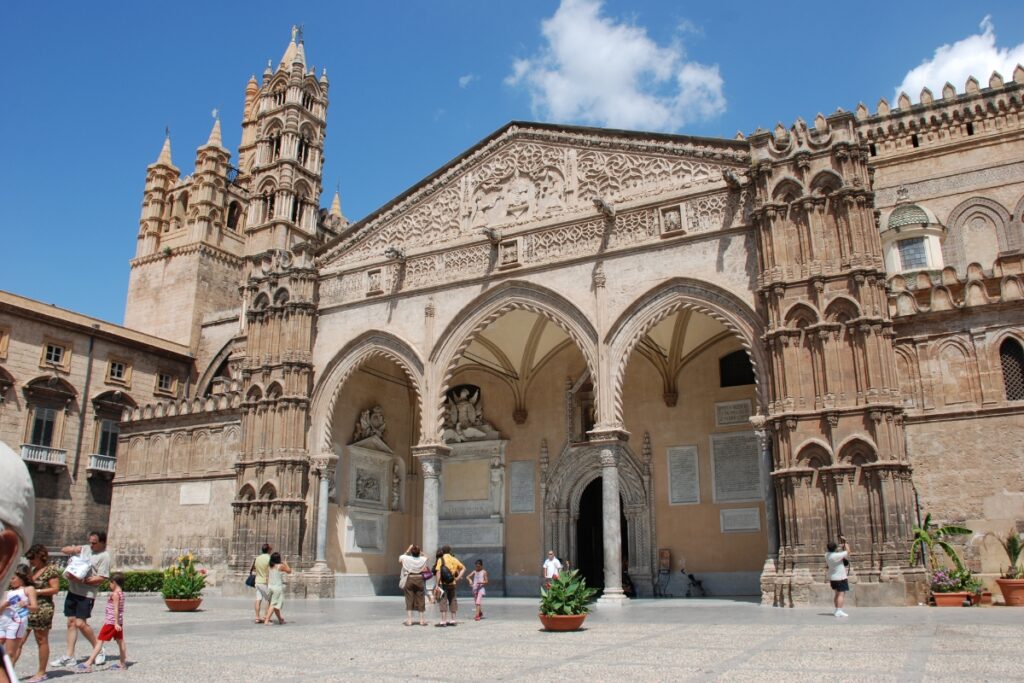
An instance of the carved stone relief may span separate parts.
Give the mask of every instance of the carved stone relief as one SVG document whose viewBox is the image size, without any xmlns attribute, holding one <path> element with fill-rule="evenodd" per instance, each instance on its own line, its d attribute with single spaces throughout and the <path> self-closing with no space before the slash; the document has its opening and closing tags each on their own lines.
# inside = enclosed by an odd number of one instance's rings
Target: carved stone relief
<svg viewBox="0 0 1024 683">
<path fill-rule="evenodd" d="M 446 399 L 443 439 L 447 443 L 459 443 L 468 441 L 489 440 L 500 438 L 495 428 L 484 420 L 480 396 L 480 388 L 473 385 L 465 384 L 455 387 L 448 391 Z"/>
</svg>

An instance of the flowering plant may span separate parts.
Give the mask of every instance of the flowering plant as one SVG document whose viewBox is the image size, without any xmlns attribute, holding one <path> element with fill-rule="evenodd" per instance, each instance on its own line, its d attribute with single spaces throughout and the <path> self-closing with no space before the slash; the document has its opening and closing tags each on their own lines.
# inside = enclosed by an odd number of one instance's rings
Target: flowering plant
<svg viewBox="0 0 1024 683">
<path fill-rule="evenodd" d="M 933 572 L 931 580 L 931 589 L 933 593 L 976 592 L 981 589 L 981 583 L 966 569 L 941 569 Z"/>
<path fill-rule="evenodd" d="M 176 565 L 168 568 L 164 572 L 163 584 L 161 592 L 165 599 L 196 599 L 200 597 L 206 581 L 206 569 L 197 568 L 193 554 L 190 552 L 179 557 Z"/>
</svg>

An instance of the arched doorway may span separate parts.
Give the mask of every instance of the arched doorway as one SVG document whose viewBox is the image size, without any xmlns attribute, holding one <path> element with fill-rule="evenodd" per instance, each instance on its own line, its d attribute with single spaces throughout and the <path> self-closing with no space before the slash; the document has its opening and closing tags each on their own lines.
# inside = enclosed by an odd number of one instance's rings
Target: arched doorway
<svg viewBox="0 0 1024 683">
<path fill-rule="evenodd" d="M 576 534 L 577 544 L 574 565 L 586 579 L 588 585 L 600 589 L 604 588 L 604 557 L 602 477 L 597 477 L 586 486 L 580 498 L 576 519 Z M 629 565 L 629 545 L 628 540 L 629 526 L 624 513 L 625 503 L 620 505 L 621 526 L 621 556 L 625 567 Z"/>
</svg>

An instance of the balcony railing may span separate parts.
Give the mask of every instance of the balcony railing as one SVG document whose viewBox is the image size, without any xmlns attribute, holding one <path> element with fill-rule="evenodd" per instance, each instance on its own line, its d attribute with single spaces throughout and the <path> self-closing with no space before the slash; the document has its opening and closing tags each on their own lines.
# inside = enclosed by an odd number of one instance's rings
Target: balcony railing
<svg viewBox="0 0 1024 683">
<path fill-rule="evenodd" d="M 89 458 L 88 469 L 90 472 L 94 472 L 114 475 L 116 467 L 116 457 L 102 454 L 90 454 Z"/>
<path fill-rule="evenodd" d="M 25 444 L 21 444 L 21 454 L 24 461 L 44 465 L 48 465 L 60 467 L 66 467 L 66 450 L 54 448 L 39 445 Z"/>
</svg>

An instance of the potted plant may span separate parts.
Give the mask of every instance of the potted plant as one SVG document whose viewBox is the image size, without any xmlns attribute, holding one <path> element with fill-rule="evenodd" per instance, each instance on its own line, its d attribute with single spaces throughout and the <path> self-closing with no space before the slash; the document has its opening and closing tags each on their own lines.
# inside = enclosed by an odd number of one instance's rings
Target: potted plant
<svg viewBox="0 0 1024 683">
<path fill-rule="evenodd" d="M 996 581 L 1003 595 L 1005 604 L 1009 606 L 1024 606 L 1024 567 L 1019 562 L 1024 546 L 1020 535 L 1015 529 L 1011 529 L 1005 536 L 1001 537 L 991 533 L 986 534 L 986 539 L 991 536 L 998 541 L 1006 553 L 1009 563 L 1006 569 Z"/>
<path fill-rule="evenodd" d="M 206 569 L 197 568 L 193 554 L 190 552 L 179 557 L 176 565 L 168 568 L 164 572 L 163 585 L 161 591 L 167 608 L 171 611 L 195 611 L 202 602 L 201 592 L 205 586 L 206 574 Z"/>
<path fill-rule="evenodd" d="M 566 631 L 579 630 L 589 612 L 589 603 L 597 593 L 596 589 L 588 587 L 584 577 L 580 576 L 577 570 L 570 570 L 551 580 L 547 587 L 542 588 L 539 618 L 545 629 L 551 631 Z"/>
<path fill-rule="evenodd" d="M 969 605 L 971 593 L 965 584 L 964 574 L 961 570 L 939 569 L 932 573 L 931 588 L 936 607 L 961 607 L 966 600 Z"/>
</svg>

